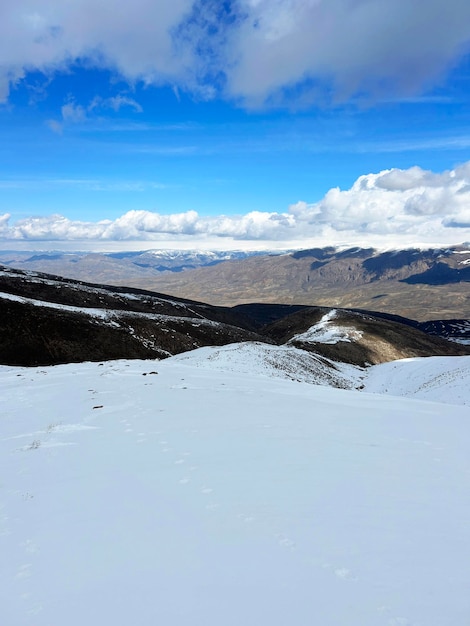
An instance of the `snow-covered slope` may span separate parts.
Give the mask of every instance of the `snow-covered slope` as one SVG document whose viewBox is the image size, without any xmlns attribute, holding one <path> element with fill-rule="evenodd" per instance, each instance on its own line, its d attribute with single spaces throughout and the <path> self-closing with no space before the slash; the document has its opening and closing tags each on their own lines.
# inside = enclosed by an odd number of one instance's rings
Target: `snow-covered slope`
<svg viewBox="0 0 470 626">
<path fill-rule="evenodd" d="M 365 371 L 364 389 L 369 392 L 419 398 L 434 401 L 455 404 L 470 405 L 470 356 L 460 357 L 434 357 L 398 360 L 373 366 Z"/>
<path fill-rule="evenodd" d="M 294 347 L 290 345 L 275 346 L 254 342 L 243 342 L 221 347 L 205 347 L 181 354 L 172 358 L 172 362 L 179 362 L 210 371 L 250 374 L 254 372 L 258 375 L 273 378 L 279 378 L 347 389 L 359 389 L 366 392 L 418 398 L 447 404 L 466 405 L 470 406 L 470 357 L 432 357 L 404 359 L 364 368 L 330 360 Z"/>
<path fill-rule="evenodd" d="M 333 361 L 291 346 L 275 346 L 258 342 L 232 343 L 222 347 L 209 347 L 193 350 L 174 357 L 174 361 L 218 372 L 233 372 L 245 374 L 255 373 L 260 376 L 279 378 L 320 385 L 328 385 L 334 387 L 348 389 L 356 387 L 363 374 L 364 369 L 360 367 Z"/>
<path fill-rule="evenodd" d="M 242 342 L 220 347 L 207 347 L 194 350 L 172 357 L 171 361 L 188 365 L 209 371 L 248 374 L 256 373 L 257 376 L 290 380 L 345 389 L 356 389 L 366 392 L 414 398 L 449 404 L 470 406 L 470 357 L 434 357 L 402 359 L 365 368 L 334 361 L 289 345 L 276 346 L 255 342 Z"/>
<path fill-rule="evenodd" d="M 307 331 L 294 335 L 290 341 L 291 342 L 336 344 L 339 342 L 349 342 L 358 340 L 362 337 L 362 333 L 355 328 L 342 325 L 335 324 L 335 320 L 337 316 L 337 310 L 333 309 L 323 316 L 319 322 L 310 327 Z"/>
<path fill-rule="evenodd" d="M 39 369 L 0 367 L 0 557 L 1 623 L 10 626 L 104 626 L 152 625 L 179 626 L 287 626 L 463 626 L 470 618 L 469 457 L 470 415 L 469 408 L 327 388 L 247 373 L 209 371 L 173 358 L 162 362 L 134 361 L 66 365 Z"/>
</svg>

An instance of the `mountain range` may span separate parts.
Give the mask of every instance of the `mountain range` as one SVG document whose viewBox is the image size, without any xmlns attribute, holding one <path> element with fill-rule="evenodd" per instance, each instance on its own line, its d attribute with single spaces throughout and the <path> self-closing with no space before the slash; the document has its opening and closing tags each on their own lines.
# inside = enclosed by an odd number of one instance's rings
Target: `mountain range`
<svg viewBox="0 0 470 626">
<path fill-rule="evenodd" d="M 470 327 L 465 320 L 436 320 L 431 325 L 392 315 L 367 311 L 301 305 L 255 304 L 222 307 L 137 289 L 92 284 L 41 273 L 14 269 L 4 266 L 0 271 L 0 363 L 15 365 L 49 365 L 58 363 L 129 358 L 159 359 L 205 346 L 217 346 L 248 341 L 300 349 L 306 354 L 311 353 L 316 360 L 323 359 L 329 369 L 334 371 L 336 363 L 348 363 L 360 367 L 406 357 L 459 355 L 470 354 L 470 347 L 466 346 Z"/>
<path fill-rule="evenodd" d="M 387 251 L 358 248 L 341 249 L 330 247 L 280 253 L 157 251 L 110 253 L 38 253 L 0 251 L 0 263 L 20 269 L 51 273 L 88 282 L 144 289 L 219 306 L 232 306 L 253 302 L 366 309 L 399 315 L 422 321 L 430 320 L 470 318 L 470 247 L 466 245 L 443 248 L 391 250 Z"/>
</svg>

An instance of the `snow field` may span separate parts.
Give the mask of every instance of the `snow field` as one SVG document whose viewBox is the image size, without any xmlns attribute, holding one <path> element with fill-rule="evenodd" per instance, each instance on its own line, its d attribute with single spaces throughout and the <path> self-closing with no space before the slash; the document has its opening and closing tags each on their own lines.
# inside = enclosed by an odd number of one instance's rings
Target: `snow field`
<svg viewBox="0 0 470 626">
<path fill-rule="evenodd" d="M 326 388 L 245 373 L 212 371 L 173 358 L 162 362 L 140 361 L 76 364 L 44 368 L 0 367 L 0 578 L 2 622 L 10 626 L 167 624 L 205 626 L 305 625 L 338 626 L 434 626 L 465 624 L 470 614 L 470 547 L 468 542 L 470 461 L 468 452 L 470 408 Z"/>
<path fill-rule="evenodd" d="M 365 370 L 364 390 L 368 392 L 418 398 L 448 404 L 466 405 L 470 406 L 470 355 L 460 357 L 434 357 L 405 359 L 373 366 Z"/>
</svg>

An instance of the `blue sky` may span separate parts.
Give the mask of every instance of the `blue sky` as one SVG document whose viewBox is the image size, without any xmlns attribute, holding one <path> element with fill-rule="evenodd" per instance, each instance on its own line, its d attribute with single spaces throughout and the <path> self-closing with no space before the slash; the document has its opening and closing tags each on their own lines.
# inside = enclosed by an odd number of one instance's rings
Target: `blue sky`
<svg viewBox="0 0 470 626">
<path fill-rule="evenodd" d="M 121 2 L 78 0 L 71 6 L 47 0 L 27 0 L 19 4 L 6 0 L 0 34 L 0 138 L 0 247 L 5 248 L 110 248 L 191 247 L 244 248 L 304 247 L 321 243 L 387 245 L 433 243 L 457 243 L 470 240 L 470 114 L 470 9 L 469 2 L 430 0 L 425 14 L 405 0 L 328 0 L 240 0 L 236 2 L 214 2 L 210 0 L 137 0 L 130 8 Z"/>
</svg>

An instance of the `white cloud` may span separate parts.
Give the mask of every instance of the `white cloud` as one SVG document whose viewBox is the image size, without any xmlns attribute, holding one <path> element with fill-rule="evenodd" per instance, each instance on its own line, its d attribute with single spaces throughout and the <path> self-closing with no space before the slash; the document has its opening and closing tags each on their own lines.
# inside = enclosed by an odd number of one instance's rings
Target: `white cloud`
<svg viewBox="0 0 470 626">
<path fill-rule="evenodd" d="M 72 220 L 60 215 L 22 219 L 13 224 L 9 215 L 0 216 L 0 238 L 5 242 L 62 242 L 67 241 L 103 243 L 115 241 L 118 248 L 123 242 L 185 242 L 195 248 L 223 241 L 223 247 L 238 247 L 241 242 L 252 247 L 307 247 L 311 245 L 350 244 L 385 246 L 417 245 L 422 243 L 447 244 L 470 240 L 470 161 L 450 171 L 435 173 L 416 167 L 405 170 L 392 169 L 359 177 L 349 190 L 330 189 L 321 201 L 311 204 L 301 201 L 294 204 L 284 213 L 256 211 L 237 216 L 201 216 L 195 211 L 164 215 L 155 212 L 131 210 L 115 220 L 88 222 Z"/>
<path fill-rule="evenodd" d="M 142 107 L 135 99 L 123 94 L 120 94 L 116 96 L 104 99 L 99 96 L 95 97 L 88 107 L 89 111 L 99 108 L 109 108 L 117 112 L 122 108 L 129 107 L 139 113 L 143 111 Z"/>
<path fill-rule="evenodd" d="M 303 83 L 302 91 L 294 89 L 296 102 L 324 99 L 326 94 L 336 100 L 359 94 L 368 97 L 413 95 L 418 93 L 445 72 L 470 50 L 470 3 L 466 0 L 427 0 L 424 4 L 407 0 L 248 0 L 221 3 L 214 0 L 136 0 L 130 3 L 107 0 L 76 0 L 70 3 L 51 0 L 3 0 L 0 24 L 0 101 L 7 98 L 11 84 L 23 78 L 28 71 L 39 70 L 49 75 L 69 67 L 78 60 L 86 60 L 86 65 L 113 70 L 130 83 L 141 81 L 147 84 L 170 84 L 178 94 L 178 86 L 195 91 L 204 97 L 211 97 L 220 90 L 251 105 L 261 104 L 270 98 L 278 102 L 287 91 Z M 115 102 L 116 107 L 133 103 Z"/>
<path fill-rule="evenodd" d="M 11 215 L 7 213 L 3 215 L 0 215 L 0 238 L 4 236 L 4 237 L 8 237 L 10 233 L 10 229 L 9 229 L 8 225 Z"/>
<path fill-rule="evenodd" d="M 65 68 L 78 59 L 85 59 L 94 66 L 113 69 L 131 81 L 138 79 L 150 82 L 161 81 L 181 72 L 181 60 L 174 55 L 171 32 L 182 20 L 191 7 L 191 0 L 137 0 L 131 3 L 121 2 L 117 4 L 110 0 L 77 0 L 71 3 L 52 0 L 24 0 L 20 3 L 13 0 L 3 0 L 0 27 L 0 38 L 2 42 L 0 57 L 1 74 L 0 95 L 8 94 L 8 84 L 23 77 L 26 70 L 39 70 L 48 73 Z"/>
<path fill-rule="evenodd" d="M 309 98 L 318 96 L 319 83 L 329 85 L 335 99 L 346 98 L 353 94 L 384 95 L 417 93 L 422 87 L 448 69 L 458 56 L 469 49 L 470 31 L 470 4 L 465 0 L 428 0 L 425 4 L 400 0 L 271 0 L 243 0 L 249 17 L 240 26 L 231 41 L 233 48 L 231 55 L 237 62 L 229 80 L 229 91 L 255 102 L 264 100 L 266 96 L 284 88 L 289 88 L 302 81 L 311 81 Z"/>
<path fill-rule="evenodd" d="M 85 109 L 82 105 L 78 105 L 73 102 L 69 102 L 61 107 L 61 112 L 64 122 L 69 123 L 79 123 L 84 122 L 87 116 L 87 113 Z"/>
<path fill-rule="evenodd" d="M 320 202 L 304 210 L 299 219 L 307 219 L 308 223 L 323 224 L 332 228 L 339 233 L 345 231 L 381 236 L 397 236 L 401 234 L 417 238 L 431 235 L 449 242 L 449 234 L 448 230 L 450 222 L 465 224 L 470 222 L 470 162 L 455 169 L 438 174 L 415 167 L 405 170 L 394 169 L 360 177 L 349 190 L 331 189 Z M 469 234 L 467 229 L 459 235 L 467 238 Z M 459 238 L 455 230 L 453 236 Z"/>
<path fill-rule="evenodd" d="M 57 134 L 62 134 L 65 126 L 73 124 L 80 124 L 86 122 L 89 118 L 90 114 L 103 109 L 111 109 L 117 112 L 124 107 L 129 107 L 139 113 L 143 111 L 142 107 L 135 99 L 123 94 L 118 94 L 117 96 L 106 98 L 95 96 L 87 106 L 79 105 L 70 97 L 61 108 L 61 120 L 50 119 L 45 122 L 53 132 Z"/>
</svg>

